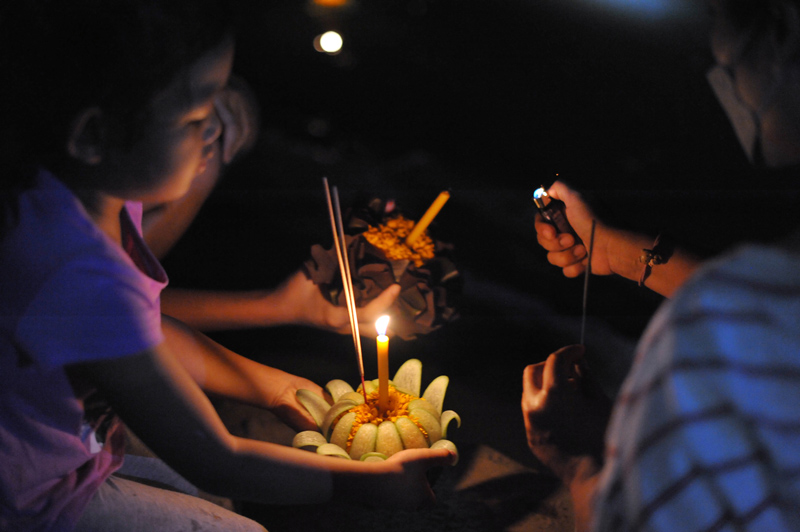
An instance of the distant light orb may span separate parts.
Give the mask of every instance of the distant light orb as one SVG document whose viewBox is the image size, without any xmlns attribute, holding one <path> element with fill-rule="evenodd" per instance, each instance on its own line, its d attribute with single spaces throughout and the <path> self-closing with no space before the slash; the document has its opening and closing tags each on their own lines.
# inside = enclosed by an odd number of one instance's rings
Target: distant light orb
<svg viewBox="0 0 800 532">
<path fill-rule="evenodd" d="M 343 44 L 343 40 L 340 34 L 334 31 L 328 31 L 314 38 L 314 47 L 317 51 L 332 54 L 336 54 L 340 52 Z"/>
</svg>

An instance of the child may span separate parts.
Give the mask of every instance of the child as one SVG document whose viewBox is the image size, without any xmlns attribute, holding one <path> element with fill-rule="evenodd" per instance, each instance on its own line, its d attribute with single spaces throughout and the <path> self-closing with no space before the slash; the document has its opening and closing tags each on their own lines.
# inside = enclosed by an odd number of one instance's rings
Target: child
<svg viewBox="0 0 800 532">
<path fill-rule="evenodd" d="M 4 162 L 0 228 L 0 530 L 129 530 L 178 529 L 259 530 L 261 526 L 201 500 L 111 475 L 121 464 L 125 444 L 117 415 L 170 467 L 202 490 L 237 499 L 290 504 L 345 500 L 356 491 L 373 504 L 413 507 L 433 499 L 425 474 L 428 468 L 451 462 L 450 452 L 424 449 L 404 452 L 378 464 L 333 459 L 269 443 L 232 437 L 226 430 L 203 391 L 271 409 L 297 429 L 314 425 L 294 396 L 297 388 L 321 389 L 309 381 L 247 360 L 160 313 L 159 295 L 168 277 L 140 238 L 141 202 L 167 202 L 180 198 L 205 166 L 220 128 L 213 101 L 227 83 L 233 56 L 232 23 L 219 0 L 33 0 L 5 4 L 2 19 L 4 65 L 12 94 L 5 99 Z"/>
</svg>

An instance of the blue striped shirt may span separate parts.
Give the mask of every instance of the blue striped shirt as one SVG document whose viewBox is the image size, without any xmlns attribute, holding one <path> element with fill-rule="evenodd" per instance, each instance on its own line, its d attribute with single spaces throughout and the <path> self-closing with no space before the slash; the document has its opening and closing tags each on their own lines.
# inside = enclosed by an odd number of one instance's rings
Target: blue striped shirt
<svg viewBox="0 0 800 532">
<path fill-rule="evenodd" d="M 606 463 L 595 496 L 595 530 L 614 531 L 765 531 L 800 530 L 800 247 L 787 248 L 750 245 L 704 267 L 656 314 L 637 348 L 636 361 L 618 396 L 607 435 Z"/>
</svg>

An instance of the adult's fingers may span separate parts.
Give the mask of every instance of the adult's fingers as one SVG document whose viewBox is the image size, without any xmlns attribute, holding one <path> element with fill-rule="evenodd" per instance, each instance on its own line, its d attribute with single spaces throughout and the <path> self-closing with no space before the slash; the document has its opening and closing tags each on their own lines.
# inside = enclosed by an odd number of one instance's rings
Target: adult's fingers
<svg viewBox="0 0 800 532">
<path fill-rule="evenodd" d="M 549 251 L 559 251 L 567 249 L 575 245 L 575 240 L 574 236 L 568 233 L 558 233 L 555 227 L 551 224 L 545 221 L 541 214 L 537 213 L 534 220 L 534 227 L 537 233 L 537 241 L 543 248 Z"/>
<path fill-rule="evenodd" d="M 534 227 L 537 233 L 540 243 L 543 244 L 543 241 L 556 241 L 557 231 L 551 224 L 545 221 L 541 213 L 537 212 L 534 218 Z"/>
<path fill-rule="evenodd" d="M 545 363 L 543 379 L 543 388 L 554 388 L 567 383 L 570 379 L 574 379 L 577 375 L 575 367 L 578 362 L 582 360 L 585 349 L 583 345 L 570 345 L 562 348 L 550 355 Z"/>
<path fill-rule="evenodd" d="M 523 394 L 534 394 L 541 390 L 543 383 L 543 378 L 544 362 L 532 364 L 525 367 L 523 373 Z"/>
<path fill-rule="evenodd" d="M 562 269 L 576 264 L 582 264 L 582 262 L 587 256 L 586 250 L 583 244 L 579 244 L 565 250 L 558 250 L 550 251 L 547 255 L 547 260 L 553 265 L 562 268 Z"/>
</svg>

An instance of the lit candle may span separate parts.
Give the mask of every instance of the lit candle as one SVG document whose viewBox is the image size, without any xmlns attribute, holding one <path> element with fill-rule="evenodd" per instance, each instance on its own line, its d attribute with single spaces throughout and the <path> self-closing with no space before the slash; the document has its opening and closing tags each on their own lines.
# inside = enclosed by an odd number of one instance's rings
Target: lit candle
<svg viewBox="0 0 800 532">
<path fill-rule="evenodd" d="M 442 191 L 439 195 L 420 219 L 415 225 L 405 241 L 406 245 L 411 246 L 422 234 L 450 197 L 449 191 Z"/>
<path fill-rule="evenodd" d="M 389 316 L 385 315 L 379 318 L 376 322 L 376 329 L 378 334 L 377 339 L 378 381 L 379 379 L 379 395 L 378 400 L 379 412 L 384 412 L 388 409 L 389 403 L 388 383 L 389 379 L 388 353 L 389 339 L 386 333 L 388 326 Z"/>
</svg>

